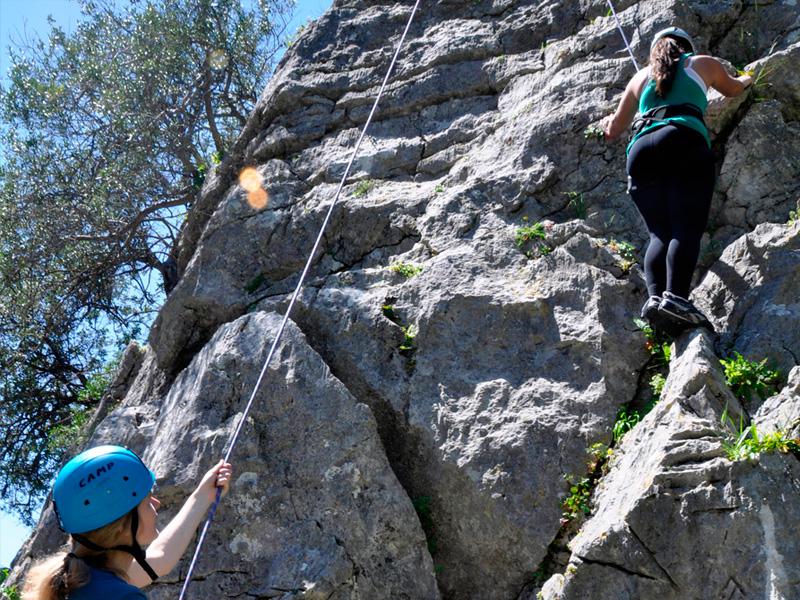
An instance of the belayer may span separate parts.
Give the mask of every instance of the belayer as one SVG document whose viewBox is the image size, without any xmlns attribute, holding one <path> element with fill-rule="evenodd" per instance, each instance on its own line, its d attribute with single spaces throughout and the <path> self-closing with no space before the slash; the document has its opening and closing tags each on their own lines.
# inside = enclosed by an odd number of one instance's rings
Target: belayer
<svg viewBox="0 0 800 600">
<path fill-rule="evenodd" d="M 160 532 L 156 527 L 157 511 L 161 503 L 153 494 L 155 476 L 135 453 L 123 447 L 106 445 L 89 449 L 72 458 L 58 473 L 53 489 L 53 503 L 61 528 L 71 535 L 72 547 L 69 552 L 55 554 L 33 568 L 26 579 L 22 600 L 142 600 L 147 597 L 139 589 L 171 571 L 185 551 L 197 527 L 214 501 L 217 487 L 227 494 L 232 473 L 231 465 L 221 461 L 204 475 L 199 484 L 167 526 Z"/>
<path fill-rule="evenodd" d="M 645 277 L 649 297 L 642 309 L 642 317 L 655 327 L 675 333 L 687 328 L 702 326 L 713 329 L 705 315 L 688 300 L 692 276 L 698 259 L 701 238 L 707 223 L 715 182 L 714 158 L 710 148 L 710 137 L 703 118 L 707 105 L 706 92 L 711 86 L 727 97 L 739 96 L 752 81 L 748 74 L 733 79 L 718 60 L 710 56 L 694 55 L 694 45 L 688 34 L 680 28 L 670 27 L 657 33 L 651 44 L 649 65 L 637 72 L 627 85 L 615 113 L 604 118 L 601 126 L 608 141 L 617 138 L 633 123 L 633 136 L 627 147 L 628 190 L 649 231 L 650 237 L 644 260 Z M 637 108 L 640 116 L 634 123 Z"/>
</svg>

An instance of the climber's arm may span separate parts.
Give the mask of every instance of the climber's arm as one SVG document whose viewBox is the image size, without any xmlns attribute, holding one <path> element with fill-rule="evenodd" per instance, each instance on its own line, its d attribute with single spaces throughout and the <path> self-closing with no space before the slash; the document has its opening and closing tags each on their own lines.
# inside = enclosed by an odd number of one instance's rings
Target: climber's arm
<svg viewBox="0 0 800 600">
<path fill-rule="evenodd" d="M 738 96 L 743 93 L 747 86 L 752 83 L 752 77 L 748 75 L 742 75 L 738 77 L 731 77 L 720 61 L 711 56 L 701 55 L 692 58 L 692 66 L 696 72 L 700 75 L 709 86 L 714 88 L 726 97 L 733 97 Z"/>
<path fill-rule="evenodd" d="M 604 118 L 601 122 L 601 127 L 607 140 L 613 140 L 617 138 L 629 128 L 636 114 L 640 95 L 648 76 L 649 70 L 647 67 L 639 71 L 629 82 L 623 94 L 615 113 Z"/>
<path fill-rule="evenodd" d="M 146 551 L 146 560 L 159 576 L 166 575 L 172 570 L 183 555 L 216 496 L 217 487 L 222 488 L 223 496 L 227 493 L 232 473 L 231 465 L 221 461 L 206 473 L 198 486 L 189 497 L 175 516 L 148 547 Z M 128 571 L 128 578 L 132 585 L 143 588 L 151 583 L 151 579 L 135 560 Z"/>
</svg>

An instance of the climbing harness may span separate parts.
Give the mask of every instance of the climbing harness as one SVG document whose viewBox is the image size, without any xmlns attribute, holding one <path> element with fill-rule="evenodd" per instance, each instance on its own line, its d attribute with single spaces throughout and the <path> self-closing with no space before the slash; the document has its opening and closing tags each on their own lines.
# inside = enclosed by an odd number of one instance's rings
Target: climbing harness
<svg viewBox="0 0 800 600">
<path fill-rule="evenodd" d="M 622 37 L 631 59 L 638 73 L 639 67 L 637 62 L 634 56 L 625 34 L 623 30 L 615 9 L 611 1 L 612 0 L 606 0 L 609 6 L 615 19 L 616 24 L 619 31 Z"/>
<path fill-rule="evenodd" d="M 323 222 L 279 328 L 249 399 L 238 423 L 233 435 L 228 443 L 228 448 L 225 454 L 224 462 L 228 462 L 240 433 L 254 401 L 255 397 L 280 340 L 296 300 L 299 295 L 308 272 L 312 264 L 324 234 L 347 178 L 392 72 L 421 0 L 416 0 L 376 98 L 340 181 L 336 193 Z M 184 599 L 194 569 L 207 533 L 215 514 L 221 498 L 221 488 L 217 488 L 216 497 L 210 509 L 202 530 L 178 600 Z"/>
<path fill-rule="evenodd" d="M 631 133 L 631 139 L 637 135 L 646 127 L 659 121 L 663 121 L 670 118 L 678 116 L 690 116 L 698 119 L 705 125 L 702 111 L 693 104 L 683 103 L 684 104 L 658 106 L 651 109 L 640 115 L 633 121 Z"/>
</svg>

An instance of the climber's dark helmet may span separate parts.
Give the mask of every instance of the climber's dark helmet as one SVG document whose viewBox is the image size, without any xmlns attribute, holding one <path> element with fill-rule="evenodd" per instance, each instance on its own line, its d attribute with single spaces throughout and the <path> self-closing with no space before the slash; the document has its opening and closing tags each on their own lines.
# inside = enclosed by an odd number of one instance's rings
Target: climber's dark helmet
<svg viewBox="0 0 800 600">
<path fill-rule="evenodd" d="M 95 551 L 119 550 L 131 554 L 154 581 L 158 576 L 147 562 L 145 552 L 137 540 L 138 522 L 138 505 L 147 498 L 155 483 L 155 475 L 132 450 L 119 446 L 105 445 L 89 449 L 72 458 L 58 473 L 53 489 L 53 503 L 60 527 L 81 544 Z M 131 545 L 123 544 L 108 548 L 100 546 L 89 539 L 88 534 L 131 513 L 130 531 L 132 540 Z"/>
<path fill-rule="evenodd" d="M 694 44 L 688 33 L 683 29 L 676 27 L 670 27 L 663 29 L 656 33 L 651 43 L 650 50 L 652 51 L 656 43 L 661 39 L 665 37 L 670 37 L 685 41 L 691 49 L 692 53 L 696 52 Z"/>
</svg>

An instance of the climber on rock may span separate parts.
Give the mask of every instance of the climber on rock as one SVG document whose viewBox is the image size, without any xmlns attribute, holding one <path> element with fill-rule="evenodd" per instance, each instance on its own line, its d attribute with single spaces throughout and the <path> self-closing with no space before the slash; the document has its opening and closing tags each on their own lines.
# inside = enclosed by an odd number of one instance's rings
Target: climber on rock
<svg viewBox="0 0 800 600">
<path fill-rule="evenodd" d="M 694 54 L 694 44 L 686 32 L 676 26 L 659 31 L 652 40 L 649 65 L 637 72 L 627 85 L 615 113 L 604 118 L 600 125 L 608 141 L 617 138 L 633 123 L 633 136 L 627 147 L 628 190 L 649 231 L 650 237 L 644 260 L 644 269 L 649 297 L 642 309 L 642 316 L 655 327 L 675 333 L 684 329 L 701 326 L 714 330 L 705 315 L 688 299 L 692 277 L 698 258 L 701 238 L 707 222 L 715 181 L 714 157 L 710 149 L 710 137 L 703 118 L 707 104 L 706 91 L 711 86 L 727 97 L 740 95 L 752 81 L 749 75 L 732 78 L 721 63 L 714 57 Z M 640 115 L 634 123 L 637 107 Z"/>
<path fill-rule="evenodd" d="M 222 461 L 205 473 L 200 483 L 165 529 L 159 532 L 156 526 L 157 513 L 160 503 L 153 493 L 155 476 L 135 453 L 123 447 L 106 445 L 93 448 L 73 457 L 60 471 L 53 486 L 53 504 L 61 528 L 71 535 L 71 550 L 51 556 L 32 569 L 26 580 L 23 600 L 138 600 L 147 598 L 139 589 L 171 571 L 183 554 L 210 506 L 215 501 L 217 488 L 227 494 L 232 473 L 231 465 Z"/>
</svg>

